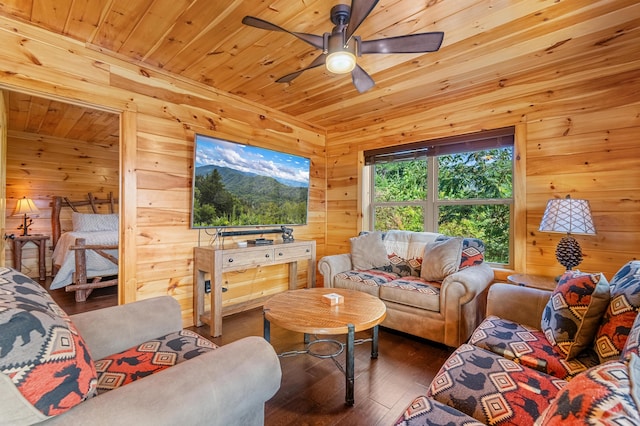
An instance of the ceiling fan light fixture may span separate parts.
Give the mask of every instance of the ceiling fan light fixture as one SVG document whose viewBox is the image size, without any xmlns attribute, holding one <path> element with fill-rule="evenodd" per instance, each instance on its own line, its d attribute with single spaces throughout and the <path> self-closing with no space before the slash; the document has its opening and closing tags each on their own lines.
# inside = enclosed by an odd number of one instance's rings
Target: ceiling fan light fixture
<svg viewBox="0 0 640 426">
<path fill-rule="evenodd" d="M 355 68 L 356 64 L 356 56 L 351 52 L 347 50 L 341 50 L 329 54 L 326 59 L 326 69 L 330 72 L 336 74 L 343 74 L 351 72 Z"/>
</svg>

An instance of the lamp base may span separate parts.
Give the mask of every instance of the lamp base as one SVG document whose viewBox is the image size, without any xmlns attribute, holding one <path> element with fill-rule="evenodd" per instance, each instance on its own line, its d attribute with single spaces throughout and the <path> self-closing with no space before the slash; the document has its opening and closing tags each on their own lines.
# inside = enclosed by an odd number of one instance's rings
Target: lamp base
<svg viewBox="0 0 640 426">
<path fill-rule="evenodd" d="M 26 213 L 24 216 L 23 223 L 16 229 L 21 230 L 24 232 L 20 235 L 22 236 L 29 236 L 28 229 L 33 223 L 32 219 L 27 217 Z"/>
<path fill-rule="evenodd" d="M 565 266 L 566 270 L 570 270 L 579 265 L 582 261 L 581 247 L 576 239 L 569 234 L 561 239 L 556 248 L 556 258 L 561 265 Z"/>
</svg>

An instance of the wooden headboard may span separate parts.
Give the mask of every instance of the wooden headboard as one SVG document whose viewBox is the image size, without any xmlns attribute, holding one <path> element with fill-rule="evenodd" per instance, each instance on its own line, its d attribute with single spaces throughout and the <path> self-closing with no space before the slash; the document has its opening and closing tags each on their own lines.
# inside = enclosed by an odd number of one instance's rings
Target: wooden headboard
<svg viewBox="0 0 640 426">
<path fill-rule="evenodd" d="M 66 207 L 70 208 L 75 212 L 83 212 L 79 210 L 84 208 L 88 214 L 90 212 L 97 214 L 102 213 L 116 213 L 116 205 L 118 201 L 117 199 L 113 197 L 113 193 L 109 193 L 106 198 L 102 199 L 95 197 L 89 192 L 86 199 L 78 201 L 72 201 L 65 197 L 53 196 L 52 207 L 52 247 L 55 248 L 58 240 L 62 232 L 61 221 L 60 221 L 62 209 Z M 106 206 L 109 211 L 102 211 L 105 209 L 100 209 L 100 206 Z M 87 209 L 87 205 L 91 210 Z"/>
</svg>

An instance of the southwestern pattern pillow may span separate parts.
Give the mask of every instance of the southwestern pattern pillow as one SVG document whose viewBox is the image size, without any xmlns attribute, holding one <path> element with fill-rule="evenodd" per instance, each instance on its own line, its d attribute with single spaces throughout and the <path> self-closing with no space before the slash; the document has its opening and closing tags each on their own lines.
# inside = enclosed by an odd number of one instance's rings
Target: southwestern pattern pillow
<svg viewBox="0 0 640 426">
<path fill-rule="evenodd" d="M 640 261 L 630 261 L 617 272 L 611 282 L 611 293 L 609 306 L 605 312 L 600 326 L 595 337 L 595 349 L 601 362 L 618 359 L 625 344 L 630 331 L 640 308 Z"/>
<path fill-rule="evenodd" d="M 401 277 L 406 277 L 410 276 L 419 277 L 420 275 L 420 270 L 422 259 L 404 259 L 394 253 L 388 255 L 390 265 L 379 267 L 373 269 L 376 269 L 396 274 Z"/>
<path fill-rule="evenodd" d="M 99 374 L 98 379 L 98 392 L 102 393 L 108 391 L 163 370 L 217 348 L 216 345 L 196 333 L 186 330 L 182 330 L 144 343 L 119 353 L 107 357 L 96 362 L 96 369 Z"/>
<path fill-rule="evenodd" d="M 628 335 L 626 343 L 621 355 L 621 359 L 624 361 L 628 361 L 631 357 L 632 352 L 635 356 L 640 356 L 640 315 L 637 315 L 635 320 Z"/>
<path fill-rule="evenodd" d="M 453 407 L 485 424 L 496 425 L 516 424 L 531 425 L 541 414 L 558 392 L 567 383 L 565 381 L 525 367 L 513 361 L 471 345 L 463 344 L 449 357 L 431 383 L 428 395 L 442 403 Z"/>
<path fill-rule="evenodd" d="M 414 399 L 396 422 L 394 426 L 420 426 L 443 425 L 478 426 L 482 426 L 483 424 L 461 412 L 438 401 L 429 398 L 425 396 L 420 396 Z"/>
<path fill-rule="evenodd" d="M 12 269 L 0 267 L 0 371 L 8 377 L 25 399 L 44 415 L 51 416 L 61 414 L 95 394 L 97 377 L 91 356 L 84 341 L 67 315 L 53 300 L 47 291 L 28 277 Z"/>
<path fill-rule="evenodd" d="M 547 426 L 558 425 L 586 424 L 611 425 L 640 425 L 640 414 L 632 394 L 636 392 L 638 371 L 636 355 L 629 365 L 619 361 L 612 361 L 599 365 L 576 377 L 563 388 L 542 415 L 539 424 Z"/>
<path fill-rule="evenodd" d="M 592 349 L 588 348 L 571 360 L 567 361 L 553 347 L 548 341 L 542 331 L 508 320 L 493 316 L 489 316 L 476 328 L 471 337 L 469 343 L 481 348 L 488 350 L 523 365 L 564 380 L 568 380 L 580 373 L 600 363 L 598 357 Z"/>
<path fill-rule="evenodd" d="M 593 339 L 609 302 L 609 284 L 602 273 L 588 274 L 577 271 L 567 271 L 560 279 L 557 286 L 545 308 L 541 322 L 541 328 L 550 344 L 567 360 L 573 359 L 583 350 L 592 345 Z"/>
</svg>

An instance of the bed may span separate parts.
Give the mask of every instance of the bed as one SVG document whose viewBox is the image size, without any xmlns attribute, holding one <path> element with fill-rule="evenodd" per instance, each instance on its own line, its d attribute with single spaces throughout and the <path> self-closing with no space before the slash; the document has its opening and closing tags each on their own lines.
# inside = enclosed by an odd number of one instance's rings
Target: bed
<svg viewBox="0 0 640 426">
<path fill-rule="evenodd" d="M 49 288 L 53 290 L 63 288 L 69 292 L 75 291 L 76 302 L 85 302 L 93 289 L 118 285 L 118 216 L 115 212 L 117 201 L 110 192 L 103 200 L 94 196 L 89 192 L 86 200 L 72 201 L 65 197 L 54 197 L 52 203 L 52 272 L 53 278 Z"/>
</svg>

